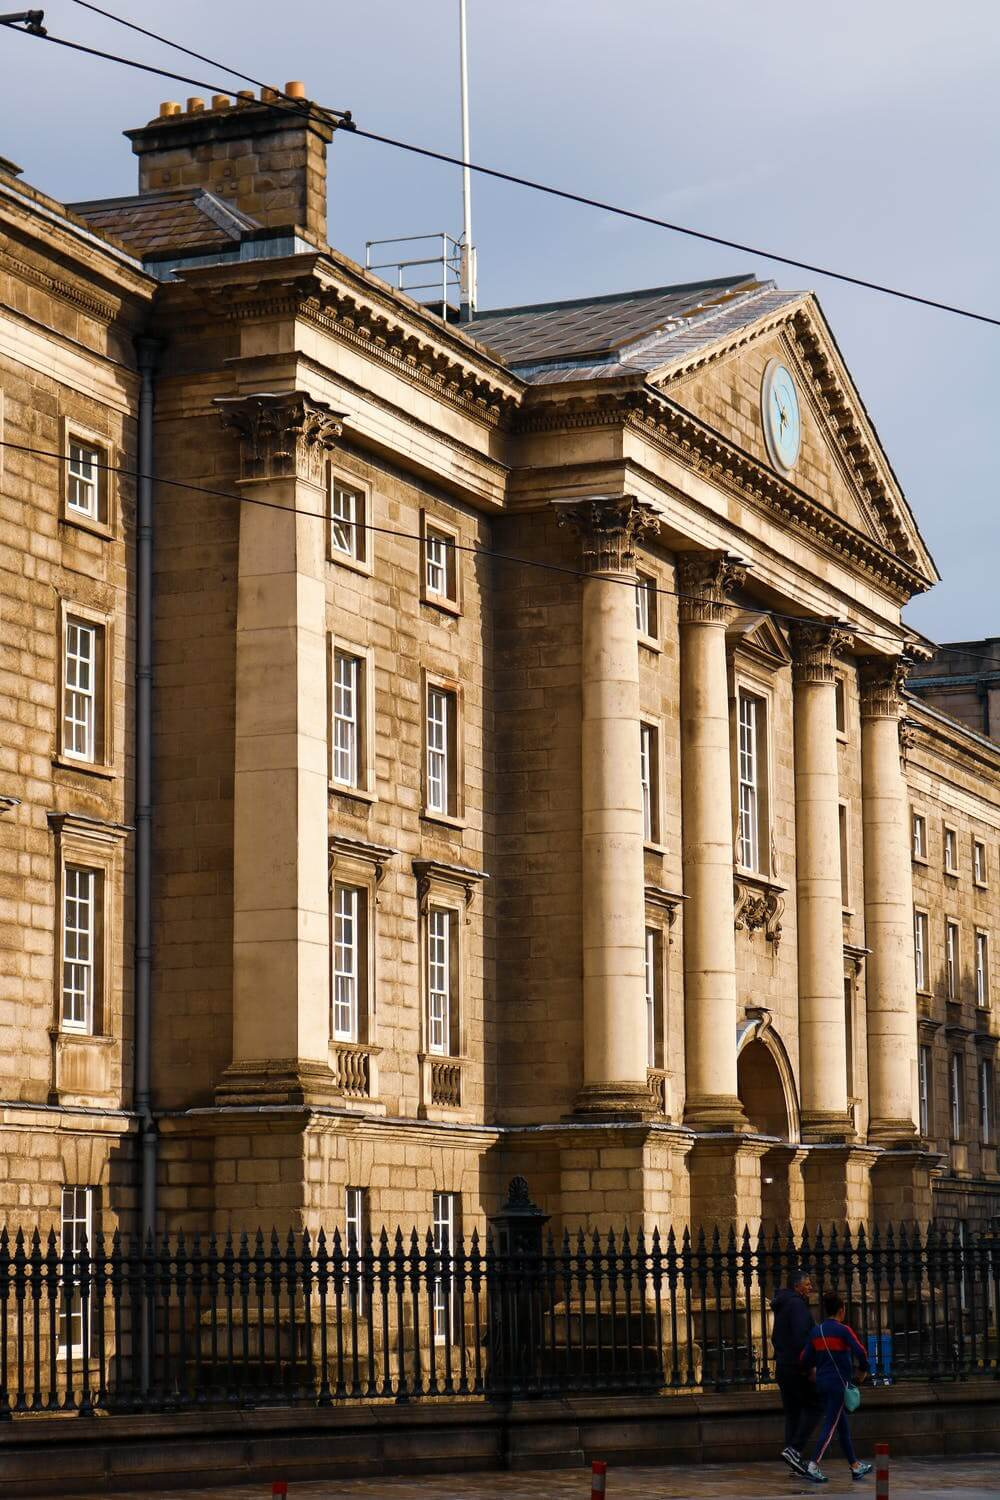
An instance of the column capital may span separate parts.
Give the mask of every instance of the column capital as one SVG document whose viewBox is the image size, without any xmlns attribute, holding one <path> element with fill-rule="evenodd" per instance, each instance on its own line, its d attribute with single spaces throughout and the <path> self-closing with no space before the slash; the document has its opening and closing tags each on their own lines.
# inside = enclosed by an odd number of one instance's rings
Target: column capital
<svg viewBox="0 0 1000 1500">
<path fill-rule="evenodd" d="M 316 400 L 303 391 L 257 392 L 236 397 L 216 398 L 215 402 L 224 428 L 235 430 L 240 438 L 241 467 L 240 482 L 294 478 L 302 478 L 318 485 L 322 483 L 324 461 L 343 431 L 344 415 L 333 411 L 326 402 Z"/>
<path fill-rule="evenodd" d="M 610 574 L 635 573 L 635 544 L 645 536 L 659 530 L 659 520 L 651 504 L 629 496 L 588 496 L 576 501 L 555 501 L 558 524 L 572 527 L 581 536 L 584 568 L 588 574 Z"/>
<path fill-rule="evenodd" d="M 852 632 L 837 620 L 825 621 L 811 621 L 795 624 L 790 631 L 795 680 L 806 683 L 833 683 L 835 679 L 835 659 L 853 640 Z"/>
<path fill-rule="evenodd" d="M 723 550 L 680 553 L 677 560 L 677 571 L 680 623 L 719 623 L 726 621 L 727 597 L 734 589 L 743 586 L 748 568 L 746 563 L 736 555 Z"/>
<path fill-rule="evenodd" d="M 859 673 L 860 689 L 860 706 L 862 719 L 898 719 L 903 707 L 902 689 L 912 669 L 912 664 L 900 656 L 867 661 L 863 664 Z"/>
</svg>

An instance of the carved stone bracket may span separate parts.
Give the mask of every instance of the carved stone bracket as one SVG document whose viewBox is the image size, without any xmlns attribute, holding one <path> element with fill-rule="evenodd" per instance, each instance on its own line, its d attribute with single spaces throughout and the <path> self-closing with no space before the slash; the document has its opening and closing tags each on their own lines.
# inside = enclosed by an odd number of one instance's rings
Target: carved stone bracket
<svg viewBox="0 0 1000 1500">
<path fill-rule="evenodd" d="M 327 403 L 316 400 L 303 391 L 277 393 L 261 392 L 239 397 L 215 398 L 223 427 L 237 431 L 241 441 L 241 482 L 290 478 L 302 478 L 320 486 L 326 457 L 342 433 L 344 416 L 333 411 Z"/>
<path fill-rule="evenodd" d="M 657 532 L 660 521 L 652 506 L 631 496 L 590 496 L 580 500 L 555 502 L 558 524 L 572 527 L 581 536 L 584 570 L 589 573 L 629 574 L 635 572 L 635 544 L 645 536 Z"/>
<path fill-rule="evenodd" d="M 833 683 L 835 679 L 835 659 L 853 640 L 852 632 L 839 621 L 805 621 L 792 627 L 791 633 L 795 680 L 808 683 Z"/>
<path fill-rule="evenodd" d="M 456 887 L 463 891 L 466 910 L 470 909 L 478 887 L 490 877 L 484 872 L 468 867 L 447 864 L 432 860 L 416 859 L 413 863 L 413 870 L 417 880 L 418 909 L 422 914 L 426 914 L 434 887 L 442 885 Z"/>
<path fill-rule="evenodd" d="M 328 841 L 328 876 L 331 888 L 338 866 L 353 865 L 355 869 L 360 865 L 370 867 L 373 872 L 376 897 L 386 873 L 389 862 L 399 851 L 393 848 L 334 834 Z"/>
<path fill-rule="evenodd" d="M 766 940 L 772 944 L 777 952 L 782 936 L 782 917 L 785 905 L 783 889 L 763 881 L 753 881 L 745 876 L 734 880 L 734 926 L 736 930 L 745 930 L 751 938 L 757 930 L 763 930 Z"/>
<path fill-rule="evenodd" d="M 748 566 L 744 560 L 726 551 L 715 550 L 679 554 L 677 565 L 680 622 L 685 623 L 724 623 L 731 608 L 727 597 L 745 582 Z"/>
<path fill-rule="evenodd" d="M 673 931 L 681 903 L 687 899 L 683 894 L 671 891 L 659 886 L 646 884 L 644 890 L 646 907 L 663 914 L 668 932 L 668 943 L 673 944 Z"/>
<path fill-rule="evenodd" d="M 899 739 L 901 760 L 905 763 L 910 752 L 916 743 L 919 730 L 919 724 L 915 719 L 903 716 L 899 722 Z"/>
<path fill-rule="evenodd" d="M 859 675 L 862 718 L 898 718 L 903 708 L 902 690 L 910 673 L 912 664 L 900 656 L 891 658 L 868 661 L 863 664 Z"/>
</svg>

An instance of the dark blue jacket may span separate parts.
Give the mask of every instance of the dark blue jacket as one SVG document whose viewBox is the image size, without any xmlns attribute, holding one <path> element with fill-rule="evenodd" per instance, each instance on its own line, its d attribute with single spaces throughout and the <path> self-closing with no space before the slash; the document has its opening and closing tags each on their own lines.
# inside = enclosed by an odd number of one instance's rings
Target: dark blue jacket
<svg viewBox="0 0 1000 1500">
<path fill-rule="evenodd" d="M 771 1337 L 775 1355 L 775 1364 L 779 1370 L 788 1370 L 797 1367 L 810 1332 L 814 1326 L 814 1316 L 805 1298 L 797 1291 L 791 1288 L 785 1288 L 777 1292 L 771 1303 L 774 1319 Z"/>
<path fill-rule="evenodd" d="M 811 1330 L 801 1356 L 802 1367 L 807 1371 L 815 1367 L 817 1386 L 834 1387 L 853 1381 L 855 1363 L 866 1373 L 869 1367 L 867 1354 L 859 1339 L 849 1326 L 829 1317 Z"/>
</svg>

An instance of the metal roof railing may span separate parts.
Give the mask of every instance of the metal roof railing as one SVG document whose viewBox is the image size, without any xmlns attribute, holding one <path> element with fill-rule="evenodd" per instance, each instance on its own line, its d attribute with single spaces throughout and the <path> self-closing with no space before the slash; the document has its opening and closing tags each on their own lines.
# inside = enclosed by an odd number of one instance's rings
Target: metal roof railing
<svg viewBox="0 0 1000 1500">
<path fill-rule="evenodd" d="M 450 310 L 458 311 L 459 297 L 452 301 L 449 292 L 461 293 L 462 243 L 445 232 L 405 236 L 367 241 L 365 248 L 365 269 L 374 273 L 391 272 L 391 276 L 382 277 L 399 290 L 423 302 L 435 302 L 440 298 L 442 317 Z M 386 246 L 401 246 L 435 241 L 439 247 L 436 253 L 420 256 L 393 258 L 379 262 L 373 262 L 372 253 Z M 415 282 L 408 278 L 414 274 L 431 278 Z M 420 292 L 437 294 L 437 296 L 416 296 Z"/>
</svg>

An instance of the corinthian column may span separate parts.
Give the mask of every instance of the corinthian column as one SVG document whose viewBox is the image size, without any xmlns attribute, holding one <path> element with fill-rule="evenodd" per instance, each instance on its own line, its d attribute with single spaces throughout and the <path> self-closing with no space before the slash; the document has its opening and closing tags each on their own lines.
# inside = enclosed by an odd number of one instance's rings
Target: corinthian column
<svg viewBox="0 0 1000 1500">
<path fill-rule="evenodd" d="M 240 436 L 241 492 L 261 504 L 244 504 L 240 517 L 236 655 L 234 822 L 233 1060 L 217 1092 L 218 1098 L 292 1103 L 333 1093 L 329 1061 L 329 930 L 327 842 L 328 801 L 326 648 L 325 471 L 328 452 L 341 430 L 341 420 L 325 405 L 295 391 L 287 394 L 255 394 L 218 402 L 223 423 Z"/>
<path fill-rule="evenodd" d="M 560 523 L 572 525 L 581 536 L 585 578 L 582 585 L 582 760 L 583 1086 L 577 1104 L 577 1112 L 606 1114 L 649 1113 L 644 988 L 644 899 L 643 826 L 640 769 L 639 673 L 635 604 L 635 541 L 658 525 L 652 508 L 629 497 L 592 497 L 558 507 Z"/>
<path fill-rule="evenodd" d="M 833 624 L 819 623 L 799 625 L 793 629 L 794 733 L 800 1073 L 802 1127 L 805 1140 L 844 1140 L 851 1132 L 847 1098 L 842 901 L 839 825 L 839 783 L 837 763 L 835 653 L 850 641 L 850 635 Z"/>
<path fill-rule="evenodd" d="M 684 889 L 687 897 L 684 920 L 686 1083 L 685 1122 L 718 1128 L 745 1127 L 746 1121 L 737 1091 L 737 1013 L 733 875 L 733 830 L 728 683 L 725 634 L 727 594 L 743 580 L 746 571 L 724 552 L 682 554 L 678 563 L 680 631 L 680 698 Z"/>
<path fill-rule="evenodd" d="M 913 939 L 912 885 L 907 800 L 900 758 L 899 721 L 902 706 L 901 689 L 909 668 L 897 658 L 870 663 L 861 673 L 862 773 L 866 942 L 870 950 L 866 973 L 870 1140 L 881 1145 L 912 1141 L 917 1134 L 915 1115 L 917 1055 L 917 1026 Z"/>
</svg>

